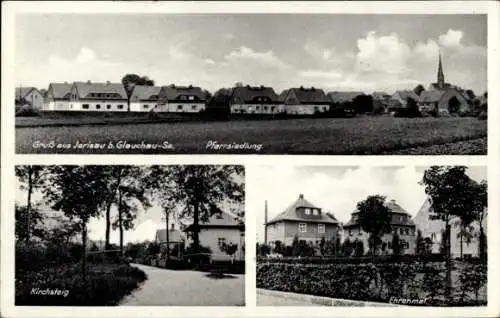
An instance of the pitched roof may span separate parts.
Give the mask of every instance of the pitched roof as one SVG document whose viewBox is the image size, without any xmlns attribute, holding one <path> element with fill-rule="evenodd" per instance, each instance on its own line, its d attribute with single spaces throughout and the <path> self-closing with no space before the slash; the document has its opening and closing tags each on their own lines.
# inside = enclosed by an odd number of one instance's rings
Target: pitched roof
<svg viewBox="0 0 500 318">
<path fill-rule="evenodd" d="M 415 100 L 416 102 L 419 98 L 419 94 L 418 96 L 413 90 L 399 90 L 394 93 L 397 94 L 404 100 L 408 100 L 406 99 L 411 98 Z"/>
<path fill-rule="evenodd" d="M 301 104 L 327 104 L 331 103 L 331 99 L 326 95 L 322 89 L 314 88 L 315 87 L 309 88 L 299 87 L 301 88 L 292 88 L 288 90 L 288 93 L 293 92 Z"/>
<path fill-rule="evenodd" d="M 273 88 L 269 87 L 259 86 L 254 87 L 246 85 L 246 86 L 233 88 L 233 90 L 231 98 L 233 101 L 239 99 L 244 103 L 263 102 L 268 102 L 274 103 L 279 101 L 279 98 L 275 92 Z M 258 98 L 262 98 L 262 97 L 266 100 L 259 101 Z"/>
<path fill-rule="evenodd" d="M 172 84 L 168 86 L 162 86 L 159 95 L 159 99 L 162 100 L 175 101 L 180 99 L 180 96 L 195 96 L 196 99 L 200 101 L 206 101 L 206 97 L 204 91 L 199 87 L 191 86 L 177 86 Z"/>
<path fill-rule="evenodd" d="M 363 95 L 363 92 L 352 92 L 354 91 L 346 92 L 342 92 L 337 91 L 333 92 L 329 92 L 327 95 L 333 102 L 338 103 L 351 102 L 356 97 L 360 95 Z"/>
<path fill-rule="evenodd" d="M 69 96 L 71 92 L 72 84 L 66 83 L 51 83 L 49 86 L 49 90 L 52 89 L 52 97 L 55 99 L 69 99 Z"/>
<path fill-rule="evenodd" d="M 145 100 L 156 100 L 158 99 L 161 88 L 161 87 L 154 86 L 136 85 L 133 90 L 130 98 L 131 102 Z"/>
<path fill-rule="evenodd" d="M 184 240 L 182 233 L 179 230 L 175 229 L 169 229 L 169 242 L 180 242 Z M 159 243 L 166 242 L 166 229 L 160 229 L 156 231 L 156 235 L 155 238 Z"/>
<path fill-rule="evenodd" d="M 127 94 L 124 87 L 122 83 L 104 83 L 82 82 L 74 82 L 79 98 L 97 98 L 124 99 L 128 99 Z M 96 96 L 93 94 L 104 94 L 104 96 Z"/>
<path fill-rule="evenodd" d="M 373 99 L 385 99 L 390 97 L 390 95 L 386 92 L 373 92 L 372 95 Z"/>
<path fill-rule="evenodd" d="M 232 228 L 241 228 L 245 225 L 237 220 L 236 216 L 228 213 L 223 212 L 221 213 L 212 215 L 207 222 L 200 221 L 199 226 L 201 228 L 211 228 L 209 227 L 218 228 L 222 227 L 225 228 L 229 227 Z M 183 230 L 184 232 L 191 231 L 193 224 L 190 224 Z"/>
<path fill-rule="evenodd" d="M 438 102 L 441 98 L 444 93 L 444 91 L 422 91 L 422 92 L 419 97 L 418 101 L 423 102 Z"/>
<path fill-rule="evenodd" d="M 33 90 L 37 90 L 36 89 L 35 87 L 16 87 L 15 92 L 15 96 L 16 100 L 22 98 L 23 98 L 27 95 Z"/>
<path fill-rule="evenodd" d="M 269 224 L 275 223 L 281 221 L 303 221 L 319 223 L 326 223 L 337 224 L 338 222 L 332 214 L 320 212 L 319 216 L 316 218 L 305 218 L 297 213 L 297 208 L 309 208 L 320 209 L 308 201 L 300 194 L 299 198 L 282 212 L 266 223 Z"/>
<path fill-rule="evenodd" d="M 391 225 L 398 225 L 415 226 L 415 224 L 408 213 L 398 204 L 393 200 L 385 202 L 386 207 L 391 211 Z M 344 229 L 346 227 L 356 226 L 359 224 L 357 218 L 359 211 L 355 210 L 352 214 L 350 220 L 344 225 Z M 405 217 L 401 218 L 401 214 L 405 215 Z"/>
</svg>

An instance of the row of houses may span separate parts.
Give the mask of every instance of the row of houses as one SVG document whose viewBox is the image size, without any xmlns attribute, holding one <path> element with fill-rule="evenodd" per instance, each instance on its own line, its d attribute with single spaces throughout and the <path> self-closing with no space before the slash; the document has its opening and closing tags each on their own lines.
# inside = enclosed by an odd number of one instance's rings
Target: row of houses
<svg viewBox="0 0 500 318">
<path fill-rule="evenodd" d="M 320 208 L 311 203 L 300 194 L 298 199 L 282 212 L 267 221 L 267 204 L 265 214 L 265 243 L 274 246 L 277 240 L 287 245 L 291 245 L 296 235 L 299 240 L 307 241 L 314 246 L 318 246 L 322 238 L 329 239 L 338 237 L 341 242 L 348 240 L 351 242 L 362 241 L 366 254 L 369 250 L 369 234 L 362 229 L 359 223 L 359 211 L 352 212 L 350 220 L 343 225 L 330 213 L 326 213 Z M 405 254 L 416 254 L 417 231 L 421 232 L 423 238 L 428 238 L 431 242 L 431 253 L 439 253 L 441 245 L 443 232 L 445 228 L 444 222 L 436 218 L 436 213 L 433 211 L 429 200 L 425 201 L 414 218 L 398 204 L 393 200 L 386 202 L 391 214 L 391 231 L 382 236 L 383 254 L 391 254 L 393 249 L 392 242 L 395 232 L 399 236 L 401 252 Z M 476 236 L 460 244 L 459 225 L 459 220 L 455 219 L 450 222 L 455 225 L 451 227 L 451 249 L 452 257 L 477 257 L 479 248 L 479 241 Z M 478 231 L 480 225 L 476 222 L 471 224 L 474 231 Z M 486 222 L 484 226 L 486 233 Z"/>
</svg>

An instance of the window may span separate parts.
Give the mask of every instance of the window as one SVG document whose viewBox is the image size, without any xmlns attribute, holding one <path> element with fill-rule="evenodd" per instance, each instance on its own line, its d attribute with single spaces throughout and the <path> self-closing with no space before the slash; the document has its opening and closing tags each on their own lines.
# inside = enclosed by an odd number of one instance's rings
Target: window
<svg viewBox="0 0 500 318">
<path fill-rule="evenodd" d="M 111 105 L 108 104 L 106 107 L 107 109 L 111 109 Z"/>
<path fill-rule="evenodd" d="M 196 110 L 197 108 L 197 106 L 196 105 L 192 105 L 192 110 Z"/>
<path fill-rule="evenodd" d="M 307 232 L 307 228 L 306 223 L 299 223 L 299 232 L 303 233 Z"/>
<path fill-rule="evenodd" d="M 123 109 L 123 105 L 121 104 L 119 105 L 117 105 L 117 109 Z"/>
<path fill-rule="evenodd" d="M 400 228 L 400 235 L 403 235 L 404 233 L 404 229 L 402 228 Z"/>
<path fill-rule="evenodd" d="M 315 209 L 313 209 L 313 215 L 318 215 L 319 214 L 319 210 Z"/>
<path fill-rule="evenodd" d="M 218 240 L 218 245 L 219 247 L 223 246 L 226 242 L 226 239 L 222 237 L 219 237 Z"/>
<path fill-rule="evenodd" d="M 267 106 L 263 106 L 263 108 L 266 112 L 268 109 L 268 107 Z"/>
<path fill-rule="evenodd" d="M 318 233 L 325 233 L 325 224 L 318 224 Z"/>
<path fill-rule="evenodd" d="M 82 109 L 89 109 L 89 104 L 83 104 L 82 107 Z"/>
<path fill-rule="evenodd" d="M 271 109 L 271 111 L 274 111 L 275 110 L 275 106 L 272 106 Z"/>
<path fill-rule="evenodd" d="M 190 96 L 189 95 L 188 100 L 194 100 L 194 96 Z"/>
<path fill-rule="evenodd" d="M 408 235 L 409 235 L 409 229 L 407 228 L 405 228 L 405 234 Z"/>
<path fill-rule="evenodd" d="M 431 240 L 434 241 L 435 241 L 436 237 L 436 235 L 437 234 L 433 233 L 431 235 Z"/>
<path fill-rule="evenodd" d="M 311 212 L 310 208 L 305 208 L 305 210 L 304 210 L 306 215 L 310 215 L 311 213 Z"/>
<path fill-rule="evenodd" d="M 182 105 L 178 105 L 177 108 L 178 110 L 182 110 L 183 109 Z"/>
<path fill-rule="evenodd" d="M 100 104 L 96 104 L 95 108 L 98 109 L 102 108 L 101 107 L 101 105 Z"/>
<path fill-rule="evenodd" d="M 148 109 L 149 107 L 149 105 L 143 105 L 143 109 Z"/>
</svg>

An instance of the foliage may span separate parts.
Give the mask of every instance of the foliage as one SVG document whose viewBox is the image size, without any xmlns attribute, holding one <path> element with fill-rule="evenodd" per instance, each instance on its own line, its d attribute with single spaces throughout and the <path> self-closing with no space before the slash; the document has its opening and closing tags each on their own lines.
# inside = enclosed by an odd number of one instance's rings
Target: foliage
<svg viewBox="0 0 500 318">
<path fill-rule="evenodd" d="M 15 234 L 16 240 L 20 240 L 27 241 L 30 237 L 45 238 L 47 233 L 44 227 L 43 219 L 43 215 L 40 211 L 38 207 L 32 207 L 30 213 L 29 217 L 27 217 L 28 212 L 28 208 L 25 206 L 19 206 L 17 203 L 15 206 Z M 27 221 L 29 220 L 30 236 L 28 236 L 28 232 L 27 230 L 28 226 Z"/>
<path fill-rule="evenodd" d="M 348 237 L 344 242 L 343 242 L 341 250 L 341 254 L 346 257 L 348 257 L 352 255 L 354 250 L 354 248 L 353 244 Z"/>
<path fill-rule="evenodd" d="M 238 244 L 234 244 L 233 242 L 228 243 L 230 244 L 225 243 L 221 244 L 220 249 L 224 252 L 229 256 L 231 257 L 237 252 L 238 248 Z"/>
<path fill-rule="evenodd" d="M 366 197 L 366 199 L 357 203 L 357 211 L 359 211 L 359 223 L 361 227 L 365 232 L 370 233 L 372 242 L 371 250 L 373 256 L 376 252 L 380 243 L 380 239 L 383 234 L 391 231 L 390 224 L 391 219 L 390 210 L 385 204 L 385 197 L 380 195 L 374 195 Z"/>
<path fill-rule="evenodd" d="M 271 253 L 271 248 L 269 245 L 256 243 L 256 252 L 257 256 L 265 256 Z"/>
<path fill-rule="evenodd" d="M 41 306 L 94 306 L 117 305 L 121 299 L 139 286 L 147 277 L 145 273 L 137 268 L 126 265 L 91 265 L 89 268 L 89 276 L 87 280 L 83 279 L 76 265 L 60 265 L 45 269 L 39 272 L 27 272 L 21 277 L 16 277 L 16 285 L 15 304 L 18 306 L 34 305 Z M 36 295 L 31 293 L 33 288 L 43 290 L 49 289 L 53 290 L 58 289 L 63 292 L 67 291 L 67 295 Z"/>
<path fill-rule="evenodd" d="M 462 298 L 465 298 L 468 293 L 475 295 L 475 300 L 478 301 L 479 299 L 479 291 L 487 282 L 487 264 L 467 264 L 460 269 L 459 279 L 460 285 L 460 290 Z"/>
<path fill-rule="evenodd" d="M 315 254 L 314 247 L 304 240 L 299 240 L 297 236 L 298 235 L 296 235 L 293 240 L 291 248 L 292 252 L 292 256 L 311 256 Z"/>
<path fill-rule="evenodd" d="M 373 96 L 369 95 L 362 94 L 355 97 L 352 102 L 352 105 L 355 110 L 357 114 L 365 113 L 369 113 L 373 112 Z"/>
<path fill-rule="evenodd" d="M 127 96 L 130 98 L 131 95 L 134 87 L 137 85 L 148 86 L 154 86 L 154 80 L 149 79 L 147 76 L 140 76 L 136 74 L 126 74 L 122 79 L 121 81 L 127 93 Z"/>
<path fill-rule="evenodd" d="M 402 254 L 401 253 L 401 247 L 399 234 L 396 232 L 392 235 L 392 239 L 391 246 L 392 246 L 393 254 L 398 255 Z"/>
<path fill-rule="evenodd" d="M 356 257 L 363 256 L 364 254 L 365 248 L 364 250 L 364 245 L 363 241 L 359 240 L 356 239 L 353 243 L 354 252 L 354 256 Z"/>
<path fill-rule="evenodd" d="M 426 292 L 426 296 L 429 297 L 436 298 L 444 295 L 445 287 L 445 278 L 441 269 L 436 267 L 431 264 L 424 264 L 424 272 L 422 288 L 423 291 Z"/>
</svg>

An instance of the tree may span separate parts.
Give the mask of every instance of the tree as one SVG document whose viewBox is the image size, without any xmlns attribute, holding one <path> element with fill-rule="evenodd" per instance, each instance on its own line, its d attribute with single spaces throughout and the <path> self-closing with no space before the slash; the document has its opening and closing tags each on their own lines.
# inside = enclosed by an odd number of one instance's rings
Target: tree
<svg viewBox="0 0 500 318">
<path fill-rule="evenodd" d="M 401 253 L 400 237 L 399 236 L 397 232 L 395 232 L 392 237 L 392 241 L 391 244 L 394 256 L 395 255 L 400 255 Z"/>
<path fill-rule="evenodd" d="M 232 263 L 234 260 L 234 255 L 238 249 L 238 244 L 235 244 L 231 242 L 229 244 L 225 243 L 223 243 L 220 247 L 221 251 L 225 252 L 228 256 L 230 256 Z"/>
<path fill-rule="evenodd" d="M 417 232 L 416 245 L 416 254 L 419 255 L 424 255 L 425 253 L 425 243 L 421 230 L 418 230 Z"/>
<path fill-rule="evenodd" d="M 430 198 L 432 209 L 445 224 L 444 237 L 444 249 L 446 260 L 446 296 L 449 297 L 452 291 L 451 270 L 450 228 L 451 228 L 450 222 L 453 216 L 466 220 L 470 220 L 473 216 L 483 212 L 486 207 L 486 197 L 478 198 L 482 191 L 477 185 L 466 173 L 468 167 L 460 166 L 432 166 L 424 172 L 424 175 L 420 183 L 425 186 L 425 192 Z"/>
<path fill-rule="evenodd" d="M 407 106 L 406 108 L 408 117 L 420 117 L 421 115 L 418 105 L 416 100 L 410 97 L 408 97 L 406 101 L 407 102 Z"/>
<path fill-rule="evenodd" d="M 380 195 L 371 195 L 364 200 L 357 203 L 357 210 L 359 214 L 359 223 L 361 227 L 365 232 L 370 233 L 371 249 L 371 254 L 376 255 L 377 248 L 381 241 L 381 238 L 384 233 L 390 233 L 391 227 L 390 225 L 391 219 L 390 209 L 385 204 L 385 197 Z"/>
<path fill-rule="evenodd" d="M 122 79 L 121 81 L 124 87 L 127 94 L 128 99 L 130 100 L 131 95 L 135 86 L 137 85 L 150 86 L 154 86 L 155 82 L 147 77 L 148 76 L 140 76 L 136 74 L 126 74 Z M 130 107 L 128 110 L 130 111 Z"/>
<path fill-rule="evenodd" d="M 359 240 L 356 239 L 353 244 L 354 250 L 354 254 L 355 256 L 360 257 L 364 255 L 364 246 L 363 241 Z"/>
<path fill-rule="evenodd" d="M 355 97 L 352 102 L 352 105 L 358 114 L 363 113 L 369 113 L 373 111 L 373 96 L 369 95 L 362 94 Z"/>
<path fill-rule="evenodd" d="M 23 241 L 29 241 L 29 235 L 36 237 L 44 238 L 46 235 L 45 229 L 43 227 L 43 222 L 44 218 L 37 207 L 32 207 L 29 213 L 31 217 L 27 217 L 26 214 L 28 214 L 28 206 L 19 206 L 17 203 L 15 206 L 15 234 L 16 240 Z M 30 228 L 30 232 L 27 231 L 27 228 Z M 26 224 L 26 222 L 30 222 L 30 225 Z"/>
<path fill-rule="evenodd" d="M 319 250 L 321 255 L 323 256 L 327 254 L 327 244 L 326 240 L 324 236 L 322 236 L 319 245 Z"/>
<path fill-rule="evenodd" d="M 237 82 L 233 85 L 236 87 L 243 87 L 243 83 L 241 82 Z"/>
<path fill-rule="evenodd" d="M 354 249 L 353 248 L 353 242 L 352 244 L 348 237 L 343 243 L 342 246 L 342 255 L 346 257 L 350 257 L 352 254 Z"/>
<path fill-rule="evenodd" d="M 106 206 L 105 215 L 106 224 L 105 235 L 105 250 L 110 250 L 110 242 L 111 220 L 111 209 L 113 205 L 116 202 L 117 192 L 121 182 L 123 170 L 123 166 L 117 165 L 111 165 L 106 167 L 107 173 L 107 178 L 106 178 L 108 186 L 107 189 L 107 194 L 105 202 L 105 208 Z"/>
<path fill-rule="evenodd" d="M 200 247 L 199 235 L 199 223 L 208 221 L 210 217 L 216 214 L 222 213 L 228 204 L 244 204 L 244 195 L 245 195 L 243 183 L 244 177 L 244 166 L 216 165 L 180 165 L 178 166 L 153 166 L 147 175 L 150 182 L 148 188 L 155 184 L 158 180 L 164 180 L 162 184 L 168 184 L 174 188 L 174 191 L 169 192 L 168 196 L 176 210 L 179 217 L 192 219 L 193 237 L 193 247 L 196 251 Z"/>
<path fill-rule="evenodd" d="M 26 209 L 23 214 L 26 219 L 24 223 L 26 227 L 25 229 L 26 233 L 24 237 L 27 243 L 29 241 L 31 232 L 31 228 L 34 223 L 30 220 L 32 211 L 32 196 L 35 191 L 41 188 L 44 184 L 46 173 L 46 169 L 44 166 L 25 165 L 21 166 L 15 166 L 15 174 L 21 184 L 21 189 L 27 191 L 27 198 Z"/>
<path fill-rule="evenodd" d="M 420 96 L 420 95 L 424 90 L 425 92 L 425 88 L 420 84 L 419 84 L 412 90 L 414 91 L 416 95 Z"/>
<path fill-rule="evenodd" d="M 475 218 L 479 225 L 479 256 L 481 260 L 485 263 L 487 260 L 487 239 L 486 235 L 484 231 L 484 222 L 487 211 L 488 189 L 487 181 L 483 180 L 476 187 L 475 203 L 474 206 L 478 207 L 474 212 Z"/>
<path fill-rule="evenodd" d="M 106 173 L 104 166 L 51 166 L 50 186 L 45 188 L 45 193 L 52 204 L 53 209 L 63 211 L 67 217 L 80 223 L 82 234 L 82 277 L 86 282 L 86 270 L 87 230 L 87 225 L 91 217 L 98 216 L 106 198 L 106 193 L 107 185 L 105 177 Z"/>
</svg>

